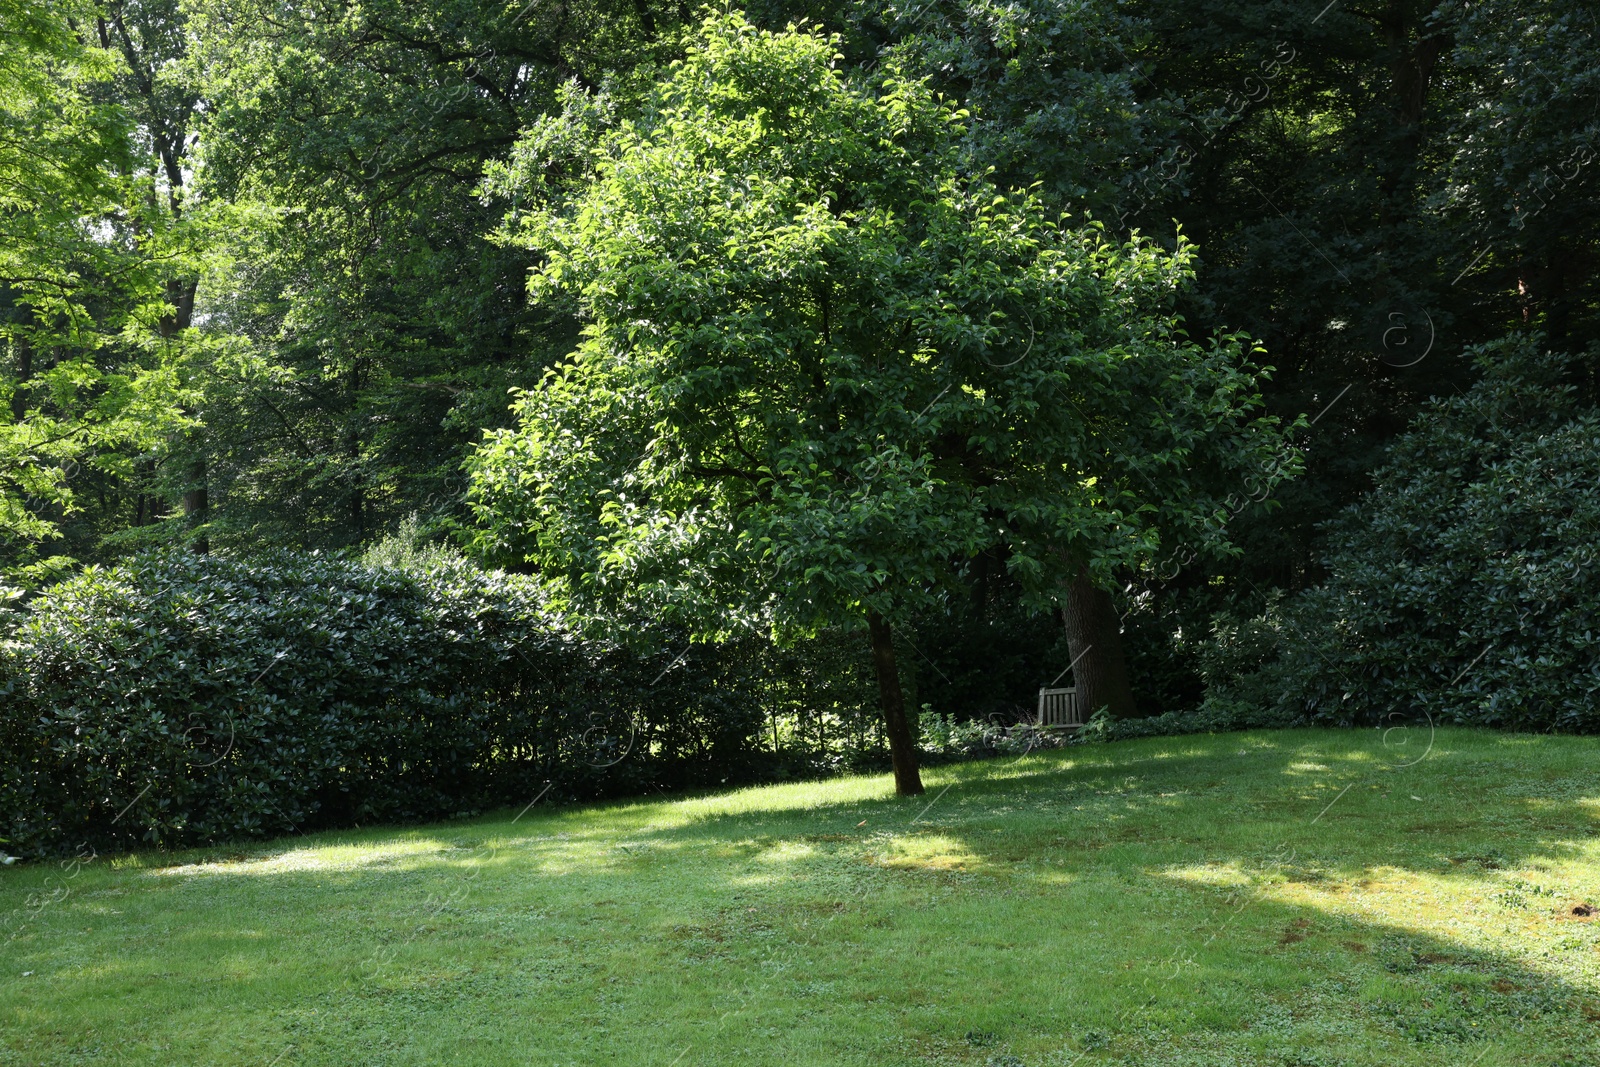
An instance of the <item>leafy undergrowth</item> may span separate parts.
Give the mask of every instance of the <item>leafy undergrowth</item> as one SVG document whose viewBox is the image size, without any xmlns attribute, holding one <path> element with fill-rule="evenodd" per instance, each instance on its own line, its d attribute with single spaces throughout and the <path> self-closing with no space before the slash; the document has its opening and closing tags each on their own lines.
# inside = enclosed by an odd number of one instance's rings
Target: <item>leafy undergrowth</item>
<svg viewBox="0 0 1600 1067">
<path fill-rule="evenodd" d="M 935 769 L 926 798 L 894 800 L 883 776 L 593 807 L 505 813 L 478 821 L 292 838 L 242 851 L 111 857 L 0 870 L 0 1064 L 639 1064 L 1265 1065 L 1446 1064 L 1531 1067 L 1600 1063 L 1600 781 L 1595 740 L 1495 734 L 1306 730 L 1144 740 Z"/>
</svg>

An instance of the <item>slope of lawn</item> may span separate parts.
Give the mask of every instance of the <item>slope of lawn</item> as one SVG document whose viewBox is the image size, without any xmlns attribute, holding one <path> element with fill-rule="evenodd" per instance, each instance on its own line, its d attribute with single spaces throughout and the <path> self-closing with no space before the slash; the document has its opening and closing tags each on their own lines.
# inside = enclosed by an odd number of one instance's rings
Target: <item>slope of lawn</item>
<svg viewBox="0 0 1600 1067">
<path fill-rule="evenodd" d="M 1594 740 L 1450 730 L 1397 733 L 1306 730 L 1148 740 L 931 769 L 926 798 L 895 800 L 887 776 L 748 789 L 720 795 L 517 812 L 415 829 L 367 829 L 178 855 L 99 857 L 77 869 L 43 864 L 0 870 L 0 1064 L 377 1064 L 656 1065 L 959 1064 L 1590 1065 L 1600 1057 L 1600 878 L 1600 744 Z"/>
</svg>

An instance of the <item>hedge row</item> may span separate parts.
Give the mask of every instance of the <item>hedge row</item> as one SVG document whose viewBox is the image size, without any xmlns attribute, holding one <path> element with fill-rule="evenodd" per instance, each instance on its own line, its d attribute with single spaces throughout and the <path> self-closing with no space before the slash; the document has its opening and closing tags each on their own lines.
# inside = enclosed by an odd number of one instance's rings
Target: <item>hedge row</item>
<svg viewBox="0 0 1600 1067">
<path fill-rule="evenodd" d="M 632 645 L 581 638 L 546 605 L 535 582 L 441 557 L 423 573 L 292 552 L 248 562 L 176 553 L 138 557 L 110 569 L 92 569 L 53 588 L 12 619 L 0 655 L 0 830 L 8 851 L 26 854 L 80 846 L 177 845 L 327 826 L 433 818 L 531 800 L 635 793 L 778 775 L 768 718 L 776 650 L 762 640 L 696 647 L 659 628 L 641 627 Z"/>
</svg>

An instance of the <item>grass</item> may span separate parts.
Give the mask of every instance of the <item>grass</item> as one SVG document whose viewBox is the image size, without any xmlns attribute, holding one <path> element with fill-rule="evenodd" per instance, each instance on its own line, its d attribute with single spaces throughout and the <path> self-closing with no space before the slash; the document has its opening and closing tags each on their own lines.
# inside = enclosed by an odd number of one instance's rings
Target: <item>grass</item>
<svg viewBox="0 0 1600 1067">
<path fill-rule="evenodd" d="M 1600 744 L 1593 740 L 1442 730 L 1436 736 L 1309 730 L 1147 740 L 934 769 L 926 798 L 895 800 L 883 776 L 589 807 L 543 808 L 415 829 L 366 829 L 179 855 L 147 854 L 0 870 L 0 1064 L 484 1064 L 751 1065 L 868 1064 L 1455 1065 L 1536 1067 L 1600 1063 L 1600 918 L 1581 914 L 1600 901 Z"/>
</svg>

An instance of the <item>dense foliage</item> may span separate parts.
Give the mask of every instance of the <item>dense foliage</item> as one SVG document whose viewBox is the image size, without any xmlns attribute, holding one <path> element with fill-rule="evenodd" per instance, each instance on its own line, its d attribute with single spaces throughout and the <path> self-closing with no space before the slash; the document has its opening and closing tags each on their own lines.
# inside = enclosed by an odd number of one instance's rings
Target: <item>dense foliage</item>
<svg viewBox="0 0 1600 1067">
<path fill-rule="evenodd" d="M 673 630 L 640 625 L 630 645 L 579 637 L 547 608 L 535 582 L 480 570 L 446 552 L 358 561 L 280 552 L 252 564 L 174 553 L 135 557 L 113 568 L 89 570 L 29 604 L 0 653 L 0 766 L 0 834 L 15 852 L 65 845 L 197 842 L 281 833 L 316 826 L 445 816 L 492 806 L 813 773 L 870 759 L 880 741 L 860 709 L 862 677 L 837 655 L 800 659 L 761 641 L 692 646 Z"/>
<path fill-rule="evenodd" d="M 5 6 L 5 118 L 30 150 L 5 152 L 0 315 L 15 422 L 7 465 L 9 522 L 32 539 L 8 541 L 2 563 L 11 570 L 50 555 L 100 561 L 209 522 L 218 544 L 340 546 L 370 541 L 414 510 L 445 528 L 466 518 L 459 466 L 483 427 L 506 425 L 505 388 L 530 385 L 572 345 L 572 317 L 522 305 L 523 250 L 486 239 L 506 205 L 471 195 L 525 129 L 557 111 L 563 84 L 604 91 L 626 111 L 682 51 L 691 13 L 678 4 L 592 2 L 547 9 L 474 0 L 283 5 L 264 0 L 58 0 Z M 961 167 L 1006 189 L 1036 184 L 1047 205 L 1165 234 L 1176 217 L 1207 257 L 1185 309 L 1195 327 L 1237 329 L 1261 341 L 1279 373 L 1265 393 L 1283 417 L 1327 412 L 1307 434 L 1307 476 L 1277 493 L 1289 506 L 1229 523 L 1250 552 L 1225 568 L 1195 564 L 1154 590 L 1191 593 L 1221 573 L 1225 600 L 1247 580 L 1294 590 L 1319 578 L 1316 526 L 1363 491 L 1383 449 L 1427 396 L 1468 386 L 1471 367 L 1443 356 L 1499 335 L 1511 320 L 1537 321 L 1559 347 L 1584 352 L 1595 326 L 1594 10 L 1571 0 L 1461 7 L 1428 1 L 1304 13 L 1238 1 L 983 5 L 950 0 L 908 6 L 865 0 L 817 5 L 754 4 L 750 20 L 773 29 L 799 17 L 838 33 L 841 70 L 903 69 L 971 110 Z M 123 385 L 150 376 L 140 405 Z"/>
<path fill-rule="evenodd" d="M 520 202 L 506 237 L 544 256 L 530 284 L 539 305 L 573 302 L 588 325 L 581 349 L 515 406 L 522 425 L 495 434 L 473 463 L 478 509 L 494 551 L 537 562 L 591 590 L 660 591 L 659 609 L 692 612 L 699 597 L 721 614 L 748 589 L 800 628 L 862 610 L 892 613 L 941 589 L 951 561 L 997 549 L 1009 572 L 1044 603 L 1083 561 L 1104 572 L 1138 563 L 1163 541 L 1207 533 L 1224 495 L 1205 481 L 1270 489 L 1280 477 L 1275 421 L 1251 418 L 1257 377 L 1234 336 L 1195 346 L 1167 308 L 1192 274 L 1192 248 L 1109 242 L 1100 228 L 1054 219 L 1037 198 L 961 174 L 958 155 L 966 117 L 894 65 L 875 83 L 855 85 L 833 65 L 837 40 L 806 33 L 765 34 L 736 16 L 709 22 L 638 121 L 607 121 L 607 100 L 571 93 L 564 114 L 534 127 L 494 186 Z"/>
<path fill-rule="evenodd" d="M 729 774 L 746 774 L 752 705 L 778 715 L 773 772 L 867 756 L 882 732 L 853 722 L 872 660 L 844 629 L 876 614 L 892 626 L 909 717 L 922 705 L 975 737 L 1025 716 L 1039 685 L 1091 677 L 1084 650 L 1119 640 L 1143 724 L 1101 722 L 1096 736 L 1300 718 L 1369 722 L 1422 714 L 1504 725 L 1591 729 L 1589 530 L 1600 381 L 1600 9 L 1578 0 L 1299 6 L 1250 0 L 762 2 L 716 16 L 656 0 L 370 0 L 0 0 L 0 604 L 23 605 L 0 715 L 41 835 L 50 819 L 178 841 L 209 815 L 161 816 L 149 794 L 110 827 L 141 761 L 156 760 L 243 829 L 474 807 L 512 790 L 512 766 L 437 750 L 416 773 L 480 786 L 430 785 L 402 804 L 395 780 L 355 797 L 328 785 L 336 739 L 283 748 L 317 784 L 256 810 L 203 773 L 178 739 L 96 751 L 94 787 L 31 762 L 80 697 L 113 739 L 145 712 L 81 636 L 53 646 L 64 605 L 92 602 L 142 672 L 167 678 L 152 707 L 209 739 L 228 716 L 198 645 L 152 643 L 190 624 L 144 578 L 165 567 L 244 591 L 281 573 L 285 603 L 235 605 L 264 646 L 215 635 L 235 675 L 303 631 L 313 644 L 362 584 L 405 641 L 470 626 L 450 598 L 563 639 L 534 680 L 452 636 L 397 674 L 482 741 L 469 701 L 529 711 L 556 738 L 581 686 L 631 688 L 690 633 L 728 638 L 686 654 L 708 693 L 761 677 L 760 701 L 724 700 Z M 331 660 L 308 659 L 304 702 L 378 707 L 387 638 L 366 635 L 341 682 Z M 469 569 L 450 552 L 366 571 L 351 557 L 377 542 L 414 515 L 422 540 L 540 576 L 540 584 Z M 574 794 L 722 776 L 637 750 L 603 778 L 570 778 Z M 387 767 L 403 737 L 353 727 L 367 767 Z M 1073 589 L 1095 593 L 1098 614 L 1072 612 Z M 723 730 L 698 719 L 686 752 Z M 773 625 L 817 638 L 778 648 Z M 217 560 L 142 555 L 181 545 Z"/>
<path fill-rule="evenodd" d="M 72 32 L 70 22 L 93 12 L 87 4 L 6 0 L 0 7 L 0 338 L 11 359 L 0 379 L 0 565 L 9 570 L 39 565 L 39 544 L 51 542 L 83 495 L 133 473 L 132 455 L 156 446 L 184 422 L 178 365 L 182 341 L 164 318 L 167 277 L 173 264 L 189 258 L 185 237 L 160 195 L 157 177 L 139 165 L 128 113 L 108 96 L 120 69 L 113 56 Z"/>
<path fill-rule="evenodd" d="M 1465 394 L 1432 404 L 1391 450 L 1374 489 L 1330 526 L 1326 582 L 1224 637 L 1236 674 L 1223 662 L 1212 697 L 1217 707 L 1275 708 L 1282 714 L 1341 724 L 1428 720 L 1539 730 L 1592 731 L 1600 727 L 1600 644 L 1600 571 L 1596 567 L 1600 521 L 1600 416 L 1578 404 L 1569 377 L 1574 360 L 1541 350 L 1534 338 L 1474 349 L 1483 378 Z"/>
</svg>

